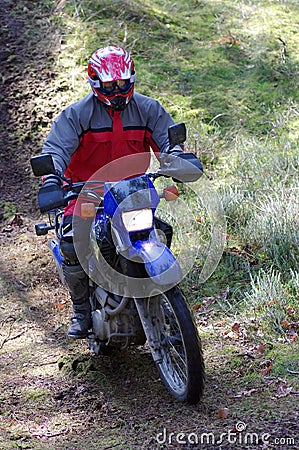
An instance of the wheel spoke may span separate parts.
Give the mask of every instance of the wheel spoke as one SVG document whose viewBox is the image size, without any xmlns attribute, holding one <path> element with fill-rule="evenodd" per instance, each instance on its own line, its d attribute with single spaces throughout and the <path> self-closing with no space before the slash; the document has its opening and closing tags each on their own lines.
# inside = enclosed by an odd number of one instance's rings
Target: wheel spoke
<svg viewBox="0 0 299 450">
<path fill-rule="evenodd" d="M 171 348 L 172 349 L 174 354 L 175 354 L 174 357 L 177 356 L 177 359 L 179 359 L 184 367 L 186 368 L 186 364 L 185 360 L 182 356 L 182 355 L 176 348 L 173 344 L 170 339 L 167 339 L 168 343 L 170 344 Z"/>
<path fill-rule="evenodd" d="M 187 377 L 186 370 L 183 369 L 186 369 L 186 365 L 184 362 L 184 367 L 180 367 L 182 366 L 174 359 L 172 361 L 172 366 L 174 363 L 175 367 L 179 370 L 174 370 L 174 366 L 173 368 L 174 378 L 176 373 L 178 375 L 180 380 L 185 383 L 187 381 Z M 179 372 L 182 375 L 180 376 L 179 377 Z"/>
</svg>

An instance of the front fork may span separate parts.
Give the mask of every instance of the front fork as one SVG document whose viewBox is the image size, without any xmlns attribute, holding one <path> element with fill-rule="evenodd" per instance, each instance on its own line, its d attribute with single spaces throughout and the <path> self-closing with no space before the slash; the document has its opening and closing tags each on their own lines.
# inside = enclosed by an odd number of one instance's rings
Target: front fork
<svg viewBox="0 0 299 450">
<path fill-rule="evenodd" d="M 149 344 L 153 359 L 157 364 L 161 363 L 163 358 L 162 355 L 161 346 L 162 344 L 165 325 L 165 321 L 163 312 L 160 301 L 160 296 L 152 296 L 154 297 L 142 298 L 134 298 L 135 304 L 143 327 L 145 335 Z"/>
</svg>

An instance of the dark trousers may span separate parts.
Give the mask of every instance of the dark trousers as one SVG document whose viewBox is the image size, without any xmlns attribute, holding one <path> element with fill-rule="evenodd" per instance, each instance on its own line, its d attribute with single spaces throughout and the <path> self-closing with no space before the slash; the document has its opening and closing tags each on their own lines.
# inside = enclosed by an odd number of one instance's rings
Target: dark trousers
<svg viewBox="0 0 299 450">
<path fill-rule="evenodd" d="M 80 263 L 80 259 L 84 257 L 84 253 L 88 247 L 89 239 L 90 221 L 88 222 L 83 219 L 76 217 L 74 219 L 73 215 L 68 215 L 63 218 L 61 229 L 60 250 L 64 258 L 64 261 L 62 267 L 66 282 L 70 293 L 71 299 L 75 307 L 79 308 L 89 304 L 89 286 L 88 277 Z"/>
</svg>

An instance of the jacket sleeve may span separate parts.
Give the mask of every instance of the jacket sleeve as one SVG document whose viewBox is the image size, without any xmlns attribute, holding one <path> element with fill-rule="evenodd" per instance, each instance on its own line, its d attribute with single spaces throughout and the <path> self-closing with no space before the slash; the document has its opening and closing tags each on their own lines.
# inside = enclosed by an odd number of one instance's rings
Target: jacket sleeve
<svg viewBox="0 0 299 450">
<path fill-rule="evenodd" d="M 150 134 L 149 141 L 152 148 L 159 158 L 160 154 L 169 152 L 169 147 L 168 130 L 169 126 L 173 125 L 174 121 L 166 110 L 162 106 L 157 100 L 150 99 L 148 107 L 148 118 L 147 127 Z M 183 151 L 181 146 L 178 145 L 171 149 L 171 151 L 181 152 Z"/>
<path fill-rule="evenodd" d="M 50 132 L 46 139 L 42 150 L 42 154 L 46 153 L 52 155 L 55 167 L 62 175 L 70 162 L 71 157 L 78 147 L 79 146 L 80 138 L 87 127 L 90 119 L 90 115 L 93 110 L 89 95 L 87 97 L 72 105 L 63 110 L 60 114 L 54 121 Z"/>
</svg>

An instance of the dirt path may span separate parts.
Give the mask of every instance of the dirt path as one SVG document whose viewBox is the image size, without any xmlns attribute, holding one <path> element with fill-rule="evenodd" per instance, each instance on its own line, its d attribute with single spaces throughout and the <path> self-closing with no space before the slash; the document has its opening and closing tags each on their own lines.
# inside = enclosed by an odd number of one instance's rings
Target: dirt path
<svg viewBox="0 0 299 450">
<path fill-rule="evenodd" d="M 79 450 L 96 449 L 146 450 L 159 449 L 191 449 L 298 448 L 298 412 L 295 407 L 298 374 L 294 374 L 291 382 L 267 374 L 256 376 L 265 362 L 263 357 L 251 343 L 233 336 L 231 340 L 224 338 L 225 322 L 209 320 L 209 315 L 197 317 L 203 339 L 207 369 L 207 385 L 204 399 L 199 405 L 191 407 L 178 404 L 170 398 L 162 385 L 148 352 L 142 349 L 124 353 L 116 359 L 91 357 L 84 343 L 70 342 L 65 336 L 70 308 L 67 292 L 60 285 L 46 247 L 48 238 L 37 238 L 33 232 L 34 222 L 41 219 L 36 211 L 36 197 L 37 181 L 31 176 L 28 161 L 32 155 L 38 153 L 53 116 L 58 112 L 59 105 L 54 105 L 51 95 L 57 89 L 53 62 L 59 49 L 59 33 L 45 11 L 41 11 L 38 1 L 21 1 L 1 0 L 1 42 L 0 63 L 1 103 L 0 182 L 1 192 L 0 215 L 0 404 L 0 448 L 4 450 L 15 449 Z"/>
</svg>

